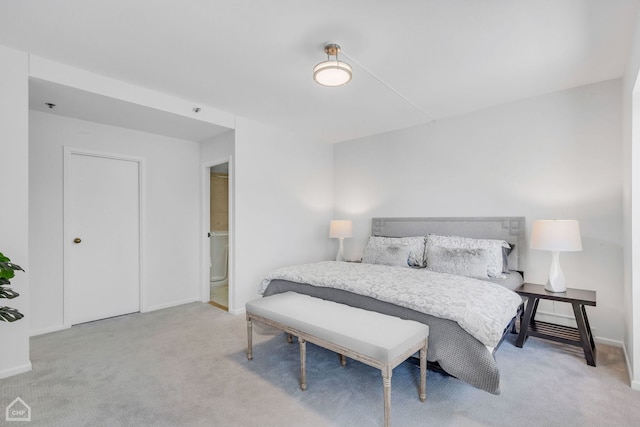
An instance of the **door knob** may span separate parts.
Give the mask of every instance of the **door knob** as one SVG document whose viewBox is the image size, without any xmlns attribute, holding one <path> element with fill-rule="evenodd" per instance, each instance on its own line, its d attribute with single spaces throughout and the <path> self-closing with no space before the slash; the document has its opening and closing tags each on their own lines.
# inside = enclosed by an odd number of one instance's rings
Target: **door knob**
<svg viewBox="0 0 640 427">
<path fill-rule="evenodd" d="M 73 242 L 77 244 L 81 243 L 81 239 L 79 238 L 74 238 Z"/>
</svg>

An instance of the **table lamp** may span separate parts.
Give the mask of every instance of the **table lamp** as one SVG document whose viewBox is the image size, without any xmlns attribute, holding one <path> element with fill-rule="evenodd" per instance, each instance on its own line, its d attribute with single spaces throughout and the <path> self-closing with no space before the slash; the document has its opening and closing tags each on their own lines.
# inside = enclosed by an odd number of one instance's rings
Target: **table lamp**
<svg viewBox="0 0 640 427">
<path fill-rule="evenodd" d="M 330 227 L 329 238 L 339 238 L 339 247 L 338 252 L 336 257 L 336 261 L 345 261 L 344 255 L 343 242 L 344 238 L 349 238 L 353 236 L 353 228 L 352 221 L 348 220 L 331 220 Z"/>
<path fill-rule="evenodd" d="M 558 293 L 566 291 L 566 280 L 559 263 L 559 253 L 566 251 L 582 251 L 582 245 L 579 224 L 577 220 L 538 220 L 533 222 L 530 248 L 534 249 L 552 251 L 552 261 L 550 269 L 549 276 L 545 289 L 551 292 Z"/>
</svg>

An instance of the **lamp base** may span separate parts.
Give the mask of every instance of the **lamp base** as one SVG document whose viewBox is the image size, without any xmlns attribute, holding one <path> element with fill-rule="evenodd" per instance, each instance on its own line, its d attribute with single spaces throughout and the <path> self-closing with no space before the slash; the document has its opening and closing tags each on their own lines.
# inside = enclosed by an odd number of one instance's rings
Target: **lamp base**
<svg viewBox="0 0 640 427">
<path fill-rule="evenodd" d="M 342 238 L 339 238 L 339 247 L 338 252 L 336 257 L 336 261 L 345 261 L 344 253 L 344 249 L 343 244 L 344 238 L 340 237 Z"/>
<path fill-rule="evenodd" d="M 566 292 L 566 280 L 559 263 L 559 251 L 552 251 L 552 261 L 550 269 L 549 276 L 548 280 L 545 286 L 545 290 L 555 293 L 561 293 Z"/>
</svg>

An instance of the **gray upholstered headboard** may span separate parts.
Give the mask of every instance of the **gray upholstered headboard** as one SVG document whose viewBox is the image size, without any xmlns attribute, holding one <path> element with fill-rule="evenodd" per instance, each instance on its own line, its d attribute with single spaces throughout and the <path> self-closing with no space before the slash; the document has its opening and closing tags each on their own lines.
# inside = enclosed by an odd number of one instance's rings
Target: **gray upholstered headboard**
<svg viewBox="0 0 640 427">
<path fill-rule="evenodd" d="M 428 234 L 452 235 L 472 238 L 501 239 L 515 245 L 514 249 L 509 256 L 509 265 L 511 269 L 522 271 L 521 254 L 526 251 L 525 224 L 525 217 L 427 217 L 423 218 L 373 218 L 371 236 L 400 237 L 420 236 Z"/>
</svg>

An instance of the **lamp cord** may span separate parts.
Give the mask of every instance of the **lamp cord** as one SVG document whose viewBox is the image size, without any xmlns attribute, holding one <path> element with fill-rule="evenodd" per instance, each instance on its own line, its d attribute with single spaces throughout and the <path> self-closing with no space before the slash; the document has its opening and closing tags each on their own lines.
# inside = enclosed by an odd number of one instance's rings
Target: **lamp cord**
<svg viewBox="0 0 640 427">
<path fill-rule="evenodd" d="M 370 71 L 355 59 L 342 50 L 342 54 L 359 67 L 381 84 L 401 99 L 406 103 L 418 111 L 426 117 L 430 121 L 435 121 L 435 118 L 424 110 L 408 99 L 378 77 Z"/>
</svg>

